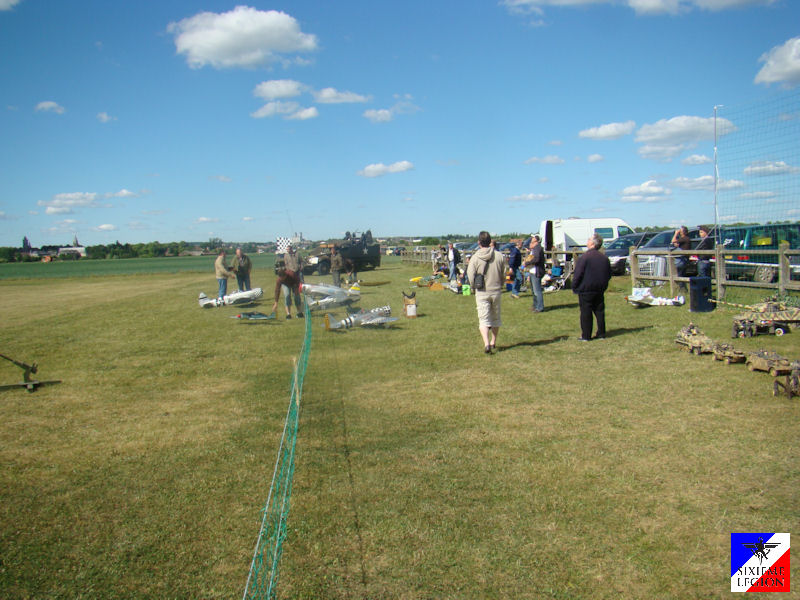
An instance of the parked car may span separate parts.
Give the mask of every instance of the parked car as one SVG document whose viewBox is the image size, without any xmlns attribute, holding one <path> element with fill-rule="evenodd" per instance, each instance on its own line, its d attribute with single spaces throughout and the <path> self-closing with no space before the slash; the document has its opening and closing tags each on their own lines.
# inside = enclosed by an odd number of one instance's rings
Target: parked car
<svg viewBox="0 0 800 600">
<path fill-rule="evenodd" d="M 663 255 L 645 255 L 646 250 L 668 250 L 673 248 L 671 241 L 676 230 L 665 230 L 654 235 L 649 241 L 638 249 L 644 254 L 639 254 L 639 274 L 647 276 L 662 276 L 667 274 L 667 257 Z M 685 274 L 688 277 L 697 276 L 697 257 L 690 257 Z M 696 248 L 700 241 L 699 229 L 691 229 L 689 233 L 692 248 Z M 709 235 L 713 236 L 713 232 Z"/>
<path fill-rule="evenodd" d="M 643 232 L 624 235 L 613 240 L 604 246 L 606 256 L 610 259 L 612 274 L 619 275 L 626 273 L 627 262 L 631 247 L 638 247 L 643 245 L 655 236 L 657 232 Z"/>
<path fill-rule="evenodd" d="M 777 250 L 782 242 L 787 242 L 792 250 L 800 248 L 800 223 L 786 223 L 784 224 L 775 224 L 723 227 L 721 239 L 726 251 L 724 255 L 726 273 L 729 278 L 737 278 L 769 283 L 776 279 L 778 271 L 778 254 L 749 254 L 750 250 Z M 790 261 L 791 279 L 800 278 L 800 257 L 791 256 Z"/>
</svg>

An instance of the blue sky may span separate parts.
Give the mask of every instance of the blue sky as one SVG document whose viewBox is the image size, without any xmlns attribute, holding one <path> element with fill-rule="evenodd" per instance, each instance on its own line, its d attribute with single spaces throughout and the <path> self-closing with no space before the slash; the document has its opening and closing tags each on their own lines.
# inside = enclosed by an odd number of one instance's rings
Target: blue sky
<svg viewBox="0 0 800 600">
<path fill-rule="evenodd" d="M 371 229 L 376 236 L 535 231 L 543 218 L 617 216 L 634 225 L 713 223 L 713 107 L 795 94 L 800 83 L 800 2 L 789 0 L 626 0 L 376 1 L 206 2 L 0 0 L 0 245 L 18 246 L 26 234 L 34 246 L 69 243 L 75 234 L 83 244 L 189 240 L 264 241 L 299 231 L 312 240 L 340 236 L 344 231 Z"/>
</svg>

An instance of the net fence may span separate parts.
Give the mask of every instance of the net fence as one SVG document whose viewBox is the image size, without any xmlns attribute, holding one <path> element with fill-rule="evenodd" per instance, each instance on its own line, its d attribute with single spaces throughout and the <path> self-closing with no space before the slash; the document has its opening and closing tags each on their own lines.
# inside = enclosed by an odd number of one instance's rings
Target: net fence
<svg viewBox="0 0 800 600">
<path fill-rule="evenodd" d="M 299 420 L 299 414 L 304 377 L 310 352 L 312 334 L 308 303 L 304 296 L 304 310 L 306 314 L 304 336 L 299 357 L 295 364 L 292 376 L 290 398 L 272 480 L 266 504 L 262 512 L 262 520 L 243 597 L 244 600 L 267 600 L 275 597 L 279 571 L 279 564 L 286 535 L 286 528 L 289 511 L 295 462 L 295 449 Z"/>
<path fill-rule="evenodd" d="M 736 106 L 715 107 L 716 153 L 716 219 L 719 231 L 718 239 L 731 253 L 726 255 L 729 279 L 767 283 L 776 281 L 779 273 L 777 254 L 766 254 L 766 250 L 777 250 L 781 243 L 788 243 L 791 249 L 800 249 L 800 88 L 793 90 L 782 90 L 769 97 Z M 800 280 L 800 256 L 792 259 L 791 280 Z M 732 288 L 741 293 L 765 295 L 772 290 Z"/>
</svg>

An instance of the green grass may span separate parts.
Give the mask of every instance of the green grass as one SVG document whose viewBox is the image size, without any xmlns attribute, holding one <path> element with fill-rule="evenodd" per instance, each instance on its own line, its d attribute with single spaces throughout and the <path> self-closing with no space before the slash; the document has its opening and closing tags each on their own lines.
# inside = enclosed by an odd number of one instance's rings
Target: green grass
<svg viewBox="0 0 800 600">
<path fill-rule="evenodd" d="M 216 256 L 188 256 L 180 257 L 113 259 L 92 260 L 87 259 L 46 262 L 0 263 L 0 280 L 11 279 L 24 279 L 86 277 L 102 277 L 122 275 L 193 272 L 213 272 L 213 267 Z M 257 254 L 251 256 L 254 276 L 261 269 L 268 271 L 273 269 L 275 254 Z M 232 261 L 228 256 L 228 264 Z"/>
<path fill-rule="evenodd" d="M 400 320 L 394 328 L 324 332 L 317 315 L 302 403 L 293 496 L 279 584 L 280 598 L 719 598 L 728 596 L 729 534 L 735 531 L 796 531 L 799 521 L 798 398 L 772 397 L 770 376 L 679 351 L 673 337 L 691 319 L 716 340 L 729 341 L 732 308 L 697 315 L 676 307 L 631 308 L 623 301 L 631 280 L 618 277 L 606 297 L 609 340 L 579 344 L 577 301 L 569 291 L 546 295 L 547 312 L 532 315 L 529 296 L 503 299 L 503 320 L 496 356 L 483 355 L 473 298 L 425 289 L 417 290 L 420 318 Z M 288 400 L 292 358 L 300 349 L 303 323 L 296 320 L 247 325 L 228 318 L 236 308 L 198 309 L 196 293 L 216 289 L 212 272 L 0 282 L 0 352 L 40 364 L 40 378 L 64 381 L 33 393 L 2 392 L 0 443 L 0 589 L 11 598 L 230 598 L 242 595 Z M 385 267 L 361 277 L 390 284 L 363 287 L 362 307 L 390 304 L 398 316 L 409 277 L 422 273 L 388 258 Z M 767 348 L 800 359 L 800 331 L 778 338 L 765 336 L 733 342 L 743 349 Z M 252 282 L 271 292 L 272 272 L 258 269 Z M 18 379 L 19 369 L 0 363 L 0 383 Z"/>
</svg>

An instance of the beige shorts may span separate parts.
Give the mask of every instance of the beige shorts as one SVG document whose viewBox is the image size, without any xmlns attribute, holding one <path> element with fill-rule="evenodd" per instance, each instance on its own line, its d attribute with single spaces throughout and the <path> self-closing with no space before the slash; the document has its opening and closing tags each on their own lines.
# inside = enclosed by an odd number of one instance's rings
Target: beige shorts
<svg viewBox="0 0 800 600">
<path fill-rule="evenodd" d="M 479 321 L 479 325 L 492 328 L 501 326 L 501 291 L 493 292 L 481 292 L 479 291 L 475 293 L 476 299 L 476 304 Z"/>
</svg>

